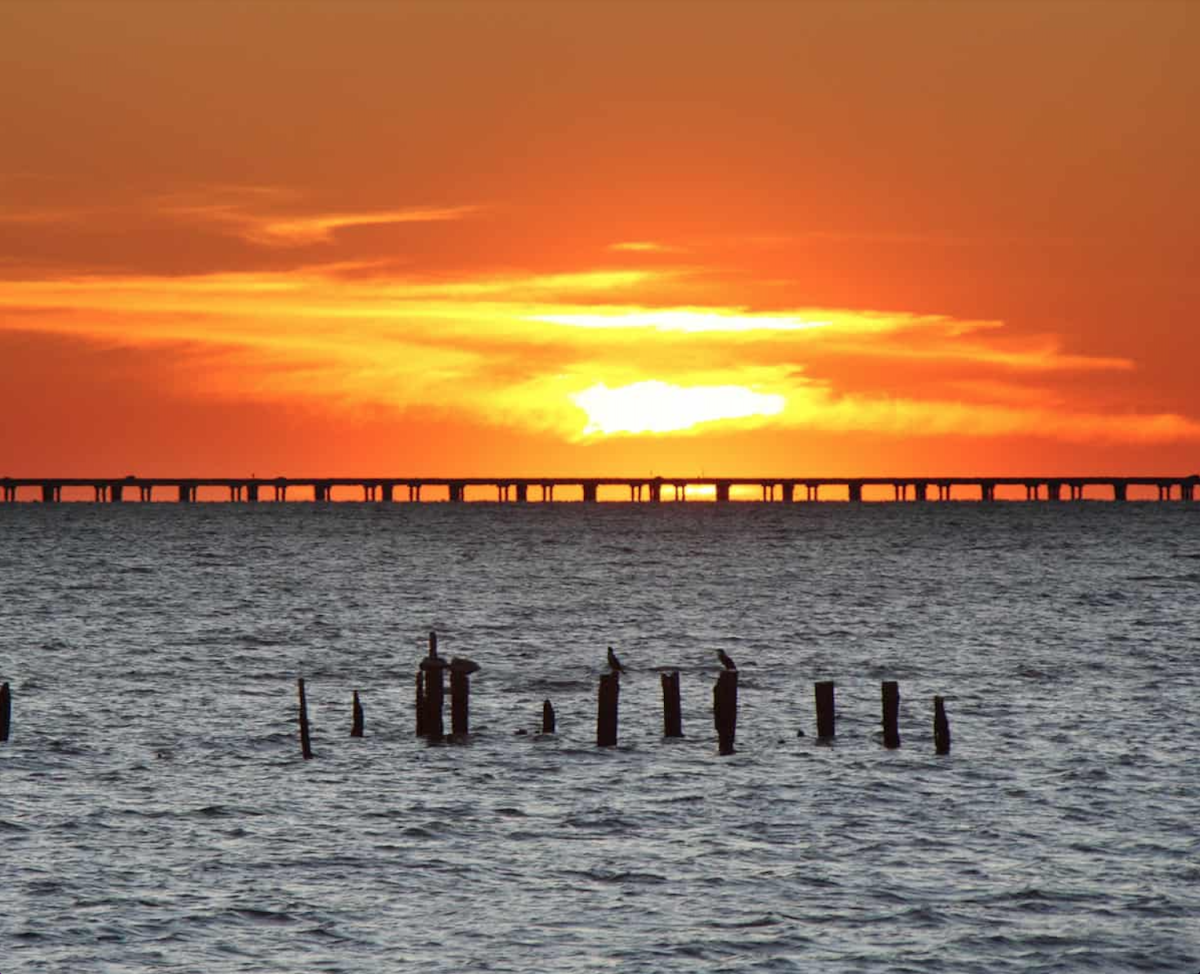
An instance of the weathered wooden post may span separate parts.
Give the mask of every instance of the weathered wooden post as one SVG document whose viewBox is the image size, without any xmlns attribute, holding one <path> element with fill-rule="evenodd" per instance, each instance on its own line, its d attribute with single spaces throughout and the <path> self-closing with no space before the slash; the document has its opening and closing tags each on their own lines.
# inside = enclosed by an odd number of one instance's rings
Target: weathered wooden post
<svg viewBox="0 0 1200 974">
<path fill-rule="evenodd" d="M 713 691 L 714 699 L 714 722 L 718 736 L 720 754 L 724 755 L 733 754 L 736 731 L 738 674 L 736 670 L 724 670 L 719 675 Z"/>
<path fill-rule="evenodd" d="M 552 734 L 556 732 L 556 717 L 554 709 L 550 701 L 548 699 L 543 702 L 542 719 L 542 734 Z"/>
<path fill-rule="evenodd" d="M 416 736 L 420 737 L 425 735 L 425 710 L 424 687 L 424 672 L 418 668 L 415 680 L 415 702 Z"/>
<path fill-rule="evenodd" d="M 884 746 L 891 749 L 899 748 L 901 743 L 898 726 L 899 706 L 900 695 L 897 681 L 884 681 L 881 686 L 882 694 L 882 710 L 883 740 Z"/>
<path fill-rule="evenodd" d="M 11 695 L 9 682 L 5 682 L 0 688 L 0 742 L 4 742 L 8 741 L 10 735 L 11 719 Z"/>
<path fill-rule="evenodd" d="M 661 678 L 663 702 L 664 737 L 682 737 L 679 671 L 674 671 L 669 673 L 662 673 Z"/>
<path fill-rule="evenodd" d="M 299 727 L 302 756 L 306 760 L 313 758 L 310 737 L 310 731 L 306 704 L 305 683 L 303 678 L 299 678 L 297 682 L 298 690 L 299 720 Z"/>
<path fill-rule="evenodd" d="M 469 732 L 469 675 L 451 665 L 450 685 L 451 699 L 451 718 L 452 734 L 466 736 Z"/>
<path fill-rule="evenodd" d="M 351 737 L 364 737 L 364 716 L 363 709 L 360 702 L 358 690 L 354 690 L 352 704 L 352 727 L 350 733 Z"/>
<path fill-rule="evenodd" d="M 835 737 L 835 698 L 833 681 L 822 681 L 814 684 L 818 739 L 831 739 Z"/>
<path fill-rule="evenodd" d="M 424 706 L 423 735 L 430 740 L 441 741 L 444 736 L 443 706 L 445 693 L 444 674 L 446 662 L 437 656 L 437 635 L 432 630 L 429 635 L 429 655 L 420 663 L 420 670 L 424 672 L 423 702 Z"/>
<path fill-rule="evenodd" d="M 934 729 L 935 749 L 937 754 L 942 755 L 949 754 L 951 749 L 951 737 L 948 719 L 945 709 L 943 698 L 939 696 L 934 696 Z"/>
<path fill-rule="evenodd" d="M 597 731 L 597 746 L 615 746 L 617 742 L 618 730 L 619 688 L 619 672 L 603 673 L 600 678 L 599 689 Z"/>
</svg>

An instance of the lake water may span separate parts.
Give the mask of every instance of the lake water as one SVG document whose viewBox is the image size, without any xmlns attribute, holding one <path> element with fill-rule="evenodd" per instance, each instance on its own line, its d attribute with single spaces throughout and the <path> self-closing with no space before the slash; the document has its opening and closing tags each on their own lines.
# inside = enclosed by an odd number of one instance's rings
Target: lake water
<svg viewBox="0 0 1200 974">
<path fill-rule="evenodd" d="M 0 678 L 13 687 L 12 740 L 0 746 L 0 971 L 356 972 L 367 971 L 788 971 L 869 972 L 1196 971 L 1200 964 L 1200 503 L 954 504 L 570 504 L 6 505 L 0 508 Z M 432 629 L 444 654 L 474 658 L 471 743 L 433 746 L 414 737 L 413 677 Z M 710 713 L 720 647 L 741 669 L 737 754 L 719 757 Z M 619 746 L 596 749 L 596 690 L 608 644 L 624 659 Z M 663 740 L 659 669 L 681 671 L 685 739 Z M 835 743 L 816 741 L 812 683 L 836 681 L 839 719 Z M 900 681 L 902 748 L 880 746 L 880 681 Z M 306 677 L 316 759 L 302 761 L 296 736 L 296 677 Z M 945 697 L 955 744 L 951 756 L 934 755 L 931 698 Z M 348 737 L 353 689 L 365 705 L 366 737 Z M 558 711 L 558 735 L 537 735 L 545 698 Z"/>
</svg>

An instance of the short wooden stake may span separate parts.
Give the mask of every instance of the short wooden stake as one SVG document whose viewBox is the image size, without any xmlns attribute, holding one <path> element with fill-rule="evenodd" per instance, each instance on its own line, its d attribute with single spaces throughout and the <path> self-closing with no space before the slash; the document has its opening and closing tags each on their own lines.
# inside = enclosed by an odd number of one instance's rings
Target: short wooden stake
<svg viewBox="0 0 1200 974">
<path fill-rule="evenodd" d="M 5 682 L 0 688 L 0 742 L 4 742 L 8 741 L 10 735 L 11 721 L 11 695 L 9 682 Z"/>
<path fill-rule="evenodd" d="M 736 733 L 738 682 L 738 674 L 736 670 L 724 670 L 719 675 L 713 692 L 714 698 L 714 722 L 718 736 L 720 754 L 724 755 L 733 754 Z"/>
<path fill-rule="evenodd" d="M 425 711 L 424 688 L 424 671 L 418 670 L 415 679 L 415 708 L 416 736 L 420 737 L 425 735 Z"/>
<path fill-rule="evenodd" d="M 542 719 L 542 734 L 554 734 L 556 731 L 556 717 L 554 709 L 550 701 L 548 699 L 543 702 Z"/>
<path fill-rule="evenodd" d="M 450 681 L 451 703 L 451 718 L 452 734 L 458 736 L 466 736 L 469 732 L 469 706 L 470 684 L 469 675 L 451 669 Z"/>
<path fill-rule="evenodd" d="M 884 681 L 881 686 L 882 696 L 882 708 L 883 742 L 885 747 L 892 749 L 900 747 L 901 743 L 898 725 L 900 695 L 897 681 Z"/>
<path fill-rule="evenodd" d="M 597 729 L 597 746 L 615 746 L 617 742 L 619 701 L 619 673 L 613 672 L 600 675 L 599 689 Z"/>
<path fill-rule="evenodd" d="M 352 727 L 350 732 L 350 736 L 355 737 L 364 737 L 364 715 L 359 696 L 359 691 L 353 691 L 352 710 Z"/>
<path fill-rule="evenodd" d="M 663 704 L 664 737 L 682 737 L 680 691 L 679 672 L 675 671 L 668 673 L 661 673 Z"/>
<path fill-rule="evenodd" d="M 934 736 L 936 753 L 940 755 L 949 754 L 951 749 L 951 737 L 949 724 L 945 709 L 943 698 L 939 696 L 934 696 Z"/>
<path fill-rule="evenodd" d="M 302 755 L 305 760 L 313 758 L 311 746 L 309 722 L 306 703 L 305 682 L 303 678 L 299 678 L 297 682 L 298 690 L 299 716 L 299 727 Z"/>
<path fill-rule="evenodd" d="M 835 737 L 835 697 L 833 681 L 821 681 L 814 684 L 817 724 L 817 734 L 819 739 L 831 739 Z"/>
</svg>

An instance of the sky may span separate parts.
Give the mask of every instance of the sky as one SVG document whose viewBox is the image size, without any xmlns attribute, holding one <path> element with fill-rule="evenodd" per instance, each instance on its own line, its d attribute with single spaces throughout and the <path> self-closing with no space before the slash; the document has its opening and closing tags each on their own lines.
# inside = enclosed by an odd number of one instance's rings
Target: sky
<svg viewBox="0 0 1200 974">
<path fill-rule="evenodd" d="M 470 476 L 1190 474 L 1200 469 L 1200 125 L 1200 4 L 1189 2 L 622 2 L 358 2 L 3 0 L 0 20 L 0 475 L 21 476 Z"/>
</svg>

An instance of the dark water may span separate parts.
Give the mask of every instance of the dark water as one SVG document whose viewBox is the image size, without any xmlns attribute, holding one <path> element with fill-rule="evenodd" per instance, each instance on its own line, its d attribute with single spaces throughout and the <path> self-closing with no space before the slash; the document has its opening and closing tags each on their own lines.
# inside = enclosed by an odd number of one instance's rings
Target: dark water
<svg viewBox="0 0 1200 974">
<path fill-rule="evenodd" d="M 0 748 L 0 971 L 945 971 L 1194 971 L 1200 966 L 1200 504 L 958 504 L 393 506 L 8 506 L 0 509 L 0 678 L 13 684 L 13 739 Z M 470 746 L 427 746 L 413 737 L 412 678 L 429 628 L 439 631 L 443 652 L 476 658 Z M 742 669 L 737 755 L 718 757 L 709 712 L 717 646 L 732 654 Z M 610 643 L 625 660 L 619 748 L 594 748 L 596 682 Z M 663 742 L 658 666 L 682 671 L 685 740 Z M 836 680 L 840 721 L 834 746 L 814 741 L 813 680 Z M 902 749 L 879 745 L 879 682 L 900 680 Z M 295 734 L 295 677 L 307 677 L 317 760 L 302 762 Z M 932 753 L 931 697 L 946 697 L 955 741 L 951 757 Z M 537 728 L 545 697 L 558 708 L 559 736 L 516 735 Z M 353 688 L 366 706 L 367 737 L 347 737 Z"/>
</svg>

